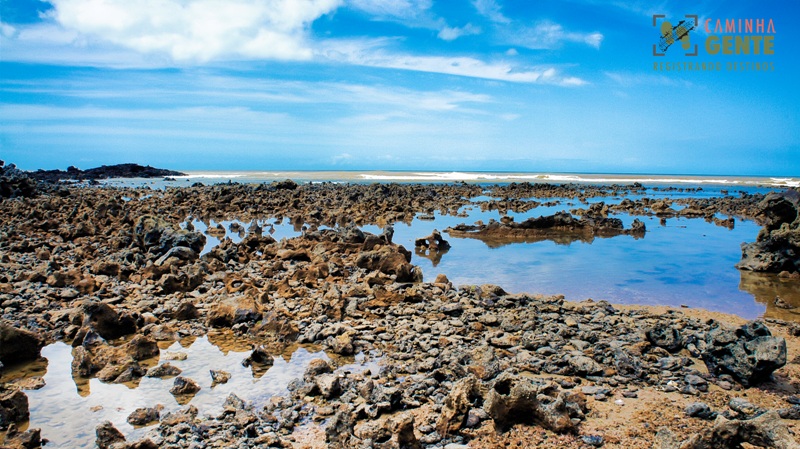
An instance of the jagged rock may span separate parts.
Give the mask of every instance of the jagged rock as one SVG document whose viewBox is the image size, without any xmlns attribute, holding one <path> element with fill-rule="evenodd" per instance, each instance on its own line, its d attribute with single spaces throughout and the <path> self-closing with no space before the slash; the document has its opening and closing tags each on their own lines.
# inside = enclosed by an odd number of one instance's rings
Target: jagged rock
<svg viewBox="0 0 800 449">
<path fill-rule="evenodd" d="M 566 212 L 559 212 L 553 215 L 530 218 L 522 222 L 518 223 L 512 221 L 502 222 L 493 221 L 488 224 L 470 225 L 462 224 L 445 229 L 449 236 L 463 238 L 474 238 L 482 240 L 491 246 L 517 241 L 530 242 L 548 240 L 563 241 L 567 242 L 575 240 L 590 241 L 595 237 L 611 237 L 619 235 L 632 235 L 638 238 L 644 235 L 646 231 L 644 223 L 640 221 L 629 229 L 625 229 L 622 221 L 617 218 L 593 217 L 585 217 L 578 219 Z"/>
<path fill-rule="evenodd" d="M 207 316 L 208 324 L 214 327 L 230 327 L 236 324 L 243 323 L 251 323 L 261 319 L 262 315 L 261 307 L 254 298 L 242 295 L 233 296 L 221 300 L 216 303 L 209 312 Z"/>
<path fill-rule="evenodd" d="M 242 361 L 242 366 L 249 367 L 253 365 L 257 365 L 264 368 L 272 366 L 274 362 L 273 356 L 263 346 L 259 346 L 254 349 L 249 356 Z"/>
<path fill-rule="evenodd" d="M 167 252 L 157 259 L 154 264 L 157 266 L 161 266 L 165 264 L 169 259 L 173 258 L 179 261 L 190 261 L 196 259 L 198 256 L 198 252 L 186 246 L 175 246 L 170 248 Z"/>
<path fill-rule="evenodd" d="M 201 388 L 194 380 L 181 376 L 176 377 L 173 385 L 169 390 L 171 394 L 176 395 L 189 395 L 197 393 Z"/>
<path fill-rule="evenodd" d="M 646 332 L 646 336 L 648 340 L 652 344 L 663 348 L 670 352 L 678 352 L 682 347 L 682 338 L 679 330 L 665 323 L 660 323 L 655 326 Z"/>
<path fill-rule="evenodd" d="M 574 373 L 580 376 L 587 376 L 602 375 L 604 371 L 604 367 L 589 357 L 581 355 L 570 357 L 568 363 Z"/>
<path fill-rule="evenodd" d="M 43 443 L 41 437 L 41 429 L 37 428 L 28 430 L 24 432 L 20 432 L 17 430 L 15 425 L 10 425 L 3 444 L 3 449 L 40 449 Z"/>
<path fill-rule="evenodd" d="M 559 392 L 558 385 L 551 383 L 540 383 L 504 372 L 494 380 L 485 397 L 484 408 L 499 429 L 507 429 L 517 423 L 537 423 L 556 432 L 569 432 L 577 430 L 572 418 L 583 419 L 585 410 L 585 400 L 582 394 L 564 391 Z"/>
<path fill-rule="evenodd" d="M 703 419 L 710 420 L 716 418 L 717 413 L 712 411 L 708 404 L 701 402 L 695 402 L 688 405 L 685 410 L 686 415 L 690 417 L 695 417 Z"/>
<path fill-rule="evenodd" d="M 340 378 L 337 374 L 327 373 L 329 374 L 323 374 L 317 375 L 314 381 L 322 397 L 326 399 L 331 399 L 339 396 L 342 392 Z"/>
<path fill-rule="evenodd" d="M 12 424 L 27 421 L 29 417 L 29 405 L 27 396 L 22 391 L 15 389 L 9 390 L 0 390 L 0 430 L 5 430 Z"/>
<path fill-rule="evenodd" d="M 389 275 L 395 275 L 397 282 L 419 282 L 422 280 L 420 268 L 414 266 L 409 263 L 411 255 L 406 251 L 400 251 L 402 245 L 395 249 L 388 246 L 384 246 L 379 249 L 374 251 L 367 251 L 360 253 L 356 261 L 356 266 L 370 270 L 376 270 Z"/>
<path fill-rule="evenodd" d="M 376 448 L 391 449 L 421 449 L 422 446 L 414 434 L 414 415 L 408 411 L 391 417 L 384 417 L 375 421 L 370 421 L 362 423 L 356 426 L 354 430 L 355 435 L 365 441 L 373 441 Z"/>
<path fill-rule="evenodd" d="M 180 303 L 173 314 L 173 318 L 177 320 L 184 321 L 192 320 L 199 318 L 199 313 L 195 305 L 188 301 L 183 301 L 185 302 Z"/>
<path fill-rule="evenodd" d="M 317 376 L 323 374 L 331 373 L 332 369 L 328 362 L 323 359 L 312 359 L 309 363 L 304 374 L 304 379 L 312 380 Z"/>
<path fill-rule="evenodd" d="M 429 236 L 418 239 L 415 240 L 415 247 L 422 247 L 432 251 L 442 251 L 446 250 L 450 248 L 450 244 L 443 238 L 438 230 L 434 229 L 432 233 Z"/>
<path fill-rule="evenodd" d="M 145 407 L 147 408 L 138 408 L 131 413 L 127 418 L 127 422 L 132 425 L 137 426 L 143 426 L 149 423 L 153 422 L 158 421 L 160 413 L 159 408 Z"/>
<path fill-rule="evenodd" d="M 167 254 L 173 247 L 186 247 L 198 255 L 205 245 L 206 239 L 202 233 L 189 231 L 184 229 L 175 229 L 172 225 L 161 218 L 149 215 L 144 215 L 138 218 L 134 230 L 134 237 L 141 248 L 154 252 L 159 255 Z M 186 250 L 180 250 L 182 253 Z"/>
<path fill-rule="evenodd" d="M 112 449 L 113 446 L 118 443 L 125 443 L 125 436 L 117 429 L 113 425 L 110 421 L 105 421 L 96 427 L 96 444 L 99 449 Z"/>
<path fill-rule="evenodd" d="M 6 166 L 0 160 L 0 198 L 6 198 L 29 197 L 35 196 L 38 192 L 37 184 L 35 180 L 28 176 L 29 174 L 20 170 L 13 164 Z"/>
<path fill-rule="evenodd" d="M 483 397 L 478 379 L 471 375 L 458 381 L 452 388 L 449 394 L 445 399 L 443 408 L 437 426 L 437 430 L 440 435 L 448 435 L 459 430 L 466 425 L 470 410 L 476 407 L 482 407 L 483 403 Z"/>
<path fill-rule="evenodd" d="M 158 356 L 160 352 L 158 345 L 155 341 L 141 335 L 136 335 L 126 346 L 126 352 L 134 361 L 139 361 Z"/>
<path fill-rule="evenodd" d="M 681 442 L 668 428 L 663 428 L 658 431 L 653 449 L 740 449 L 743 442 L 760 447 L 768 447 L 778 449 L 800 449 L 800 445 L 795 442 L 786 426 L 776 411 L 770 411 L 756 418 L 748 420 L 728 420 L 721 415 L 718 415 L 712 427 L 708 428 Z"/>
<path fill-rule="evenodd" d="M 739 382 L 746 386 L 753 385 L 769 378 L 773 371 L 785 365 L 787 360 L 787 351 L 785 339 L 778 337 L 773 337 L 766 325 L 758 321 L 752 321 L 735 330 L 724 327 L 718 324 L 706 333 L 706 348 L 702 353 L 702 357 L 710 372 L 716 375 L 723 374 L 730 374 Z"/>
<path fill-rule="evenodd" d="M 38 358 L 43 345 L 42 340 L 35 334 L 29 331 L 16 328 L 6 323 L 0 322 L 0 362 L 10 365 L 27 360 L 32 360 Z"/>
<path fill-rule="evenodd" d="M 231 379 L 231 374 L 225 371 L 219 370 L 210 370 L 210 374 L 212 379 L 212 385 L 223 384 L 227 383 Z"/>
<path fill-rule="evenodd" d="M 759 204 L 758 219 L 765 224 L 754 243 L 742 243 L 742 260 L 735 266 L 743 270 L 778 273 L 785 271 L 793 272 L 800 271 L 800 212 L 800 192 L 796 189 L 789 189 L 784 192 L 768 194 Z"/>
<path fill-rule="evenodd" d="M 270 184 L 273 188 L 280 190 L 294 190 L 298 188 L 298 184 L 294 181 L 290 179 L 287 179 L 283 181 L 276 181 Z"/>
<path fill-rule="evenodd" d="M 145 375 L 147 377 L 154 377 L 161 378 L 177 376 L 181 374 L 182 370 L 179 368 L 174 366 L 167 362 L 149 369 Z"/>
<path fill-rule="evenodd" d="M 108 304 L 94 301 L 90 301 L 83 305 L 84 319 L 84 326 L 87 326 L 94 330 L 106 340 L 112 340 L 135 332 L 137 328 L 135 319 L 131 315 L 117 313 L 117 310 Z"/>
</svg>

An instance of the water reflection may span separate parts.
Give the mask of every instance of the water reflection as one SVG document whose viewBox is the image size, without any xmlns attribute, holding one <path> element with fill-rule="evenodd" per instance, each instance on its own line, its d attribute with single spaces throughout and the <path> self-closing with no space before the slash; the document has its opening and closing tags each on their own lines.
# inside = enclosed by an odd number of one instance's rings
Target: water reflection
<svg viewBox="0 0 800 449">
<path fill-rule="evenodd" d="M 774 274 L 762 273 L 741 270 L 739 288 L 753 295 L 756 301 L 766 306 L 765 317 L 791 321 L 800 321 L 800 281 L 781 278 Z M 780 298 L 778 302 L 781 306 L 776 305 L 776 298 Z"/>
<path fill-rule="evenodd" d="M 48 448 L 94 447 L 95 426 L 106 420 L 110 421 L 131 440 L 142 437 L 148 429 L 134 427 L 127 422 L 127 416 L 140 407 L 163 407 L 162 415 L 179 409 L 183 405 L 190 403 L 198 408 L 201 414 L 215 416 L 222 412 L 225 399 L 231 392 L 257 407 L 262 407 L 272 396 L 285 394 L 288 382 L 302 376 L 310 361 L 317 358 L 332 360 L 319 347 L 295 345 L 273 356 L 273 365 L 255 375 L 251 369 L 242 365 L 242 361 L 250 354 L 251 342 L 228 331 L 216 331 L 202 337 L 183 339 L 160 348 L 159 357 L 149 360 L 147 364 L 154 367 L 158 361 L 171 363 L 182 371 L 180 375 L 194 380 L 201 388 L 195 395 L 173 396 L 169 391 L 175 381 L 173 376 L 163 378 L 145 377 L 138 379 L 137 383 L 121 384 L 105 383 L 96 378 L 83 378 L 72 374 L 73 348 L 62 342 L 47 345 L 42 351 L 42 359 L 3 373 L 3 382 L 18 382 L 36 376 L 44 377 L 45 386 L 37 390 L 25 391 L 29 398 L 31 421 L 20 428 L 42 428 L 42 437 L 50 440 Z M 227 383 L 213 383 L 210 370 L 223 370 L 231 375 Z M 335 359 L 334 364 L 354 363 L 353 359 Z M 362 366 L 367 367 L 368 360 L 361 355 Z M 354 369 L 354 364 L 342 368 Z"/>
<path fill-rule="evenodd" d="M 480 234 L 475 232 L 452 232 L 445 230 L 450 237 L 460 239 L 473 239 L 481 241 L 489 248 L 499 248 L 508 245 L 528 243 L 527 244 L 550 241 L 558 245 L 569 246 L 574 243 L 578 242 L 586 244 L 591 244 L 597 239 L 607 239 L 615 237 L 621 238 L 628 237 L 635 239 L 645 238 L 646 234 L 636 235 L 619 234 L 613 235 L 594 234 L 586 232 L 540 231 L 526 235 L 522 234 L 501 236 Z"/>
</svg>

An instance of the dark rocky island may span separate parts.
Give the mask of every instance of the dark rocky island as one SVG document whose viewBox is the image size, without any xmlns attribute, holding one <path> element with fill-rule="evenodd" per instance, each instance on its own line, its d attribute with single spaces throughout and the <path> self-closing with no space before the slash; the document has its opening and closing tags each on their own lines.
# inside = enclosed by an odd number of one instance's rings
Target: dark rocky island
<svg viewBox="0 0 800 449">
<path fill-rule="evenodd" d="M 63 180 L 93 180 L 115 178 L 159 178 L 173 176 L 185 176 L 185 173 L 172 170 L 155 168 L 148 165 L 144 166 L 138 164 L 128 163 L 123 164 L 108 165 L 103 165 L 99 167 L 82 170 L 73 166 L 68 167 L 67 171 L 59 170 L 38 170 L 34 172 L 28 172 L 28 175 L 38 181 L 51 182 L 57 182 Z"/>
</svg>

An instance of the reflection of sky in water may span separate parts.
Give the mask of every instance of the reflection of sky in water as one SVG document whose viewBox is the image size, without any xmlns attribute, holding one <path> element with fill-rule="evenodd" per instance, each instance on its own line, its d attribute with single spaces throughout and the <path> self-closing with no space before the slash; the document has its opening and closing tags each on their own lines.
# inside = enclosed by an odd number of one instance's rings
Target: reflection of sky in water
<svg viewBox="0 0 800 449">
<path fill-rule="evenodd" d="M 451 238 L 444 234 L 452 246 L 435 268 L 429 259 L 413 255 L 412 263 L 420 266 L 428 282 L 443 272 L 455 285 L 492 283 L 497 284 L 512 292 L 563 294 L 570 300 L 595 299 L 619 303 L 700 307 L 754 318 L 764 312 L 764 306 L 753 301 L 753 296 L 738 289 L 740 274 L 734 266 L 739 260 L 741 242 L 754 240 L 760 227 L 749 221 L 737 221 L 733 231 L 699 219 L 668 219 L 665 227 L 661 226 L 657 217 L 637 217 L 646 223 L 648 233 L 640 240 L 629 236 L 596 239 L 591 243 L 576 241 L 569 244 L 557 244 L 551 241 L 513 244 L 491 248 L 479 240 Z M 435 221 L 416 220 L 410 225 L 396 222 L 394 241 L 411 249 L 416 238 L 427 236 L 434 228 L 442 231 L 449 226 L 481 220 L 499 219 L 499 212 L 482 212 L 475 207 L 467 218 L 436 215 Z M 549 214 L 566 209 L 561 205 L 543 210 L 538 208 L 523 214 L 510 214 L 518 221 L 542 214 Z M 614 214 L 629 226 L 635 217 Z M 380 228 L 368 225 L 365 230 L 379 233 Z"/>
<path fill-rule="evenodd" d="M 700 307 L 754 318 L 764 313 L 765 306 L 753 300 L 753 295 L 739 290 L 740 274 L 734 266 L 740 259 L 740 243 L 754 240 L 760 228 L 754 222 L 737 220 L 732 231 L 708 222 L 703 219 L 669 218 L 663 227 L 658 217 L 637 217 L 621 214 L 610 215 L 621 220 L 629 228 L 635 217 L 645 222 L 648 233 L 641 239 L 625 236 L 595 239 L 590 243 L 575 241 L 564 245 L 549 241 L 513 244 L 491 248 L 479 240 L 451 238 L 443 231 L 448 227 L 480 220 L 485 223 L 501 217 L 499 210 L 481 211 L 480 206 L 473 203 L 460 209 L 469 217 L 442 216 L 438 211 L 433 213 L 435 220 L 414 219 L 411 223 L 394 223 L 394 241 L 413 251 L 415 240 L 428 235 L 437 228 L 453 247 L 434 265 L 432 260 L 416 254 L 412 255 L 412 263 L 420 266 L 428 282 L 443 272 L 455 285 L 492 283 L 500 285 L 509 291 L 564 295 L 570 300 L 603 299 L 617 303 Z M 586 204 L 575 198 L 544 199 L 540 201 L 560 201 L 556 206 L 541 206 L 523 213 L 508 212 L 518 222 L 531 218 L 588 206 L 601 201 L 617 205 L 624 197 L 587 198 Z M 633 199 L 667 197 L 720 197 L 723 187 L 705 186 L 701 192 L 654 191 L 649 188 L 646 194 L 625 197 Z M 300 234 L 287 220 L 273 226 L 275 239 L 290 238 Z M 373 225 L 362 226 L 363 231 L 379 234 L 383 228 Z M 731 195 L 743 190 L 753 193 L 765 190 L 747 187 L 731 189 Z M 220 242 L 207 235 L 206 252 Z M 206 225 L 195 220 L 196 230 L 205 231 Z M 228 230 L 227 235 L 237 242 L 242 239 Z M 259 222 L 267 233 L 270 221 Z M 480 196 L 473 201 L 491 200 L 491 196 Z M 224 221 L 223 225 L 227 231 L 231 221 Z M 683 205 L 673 204 L 674 210 L 680 210 Z M 237 222 L 247 229 L 250 223 Z M 717 218 L 728 218 L 718 213 Z"/>
<path fill-rule="evenodd" d="M 41 355 L 49 360 L 45 377 L 46 386 L 39 390 L 25 391 L 29 399 L 31 414 L 30 428 L 42 428 L 42 437 L 50 440 L 48 448 L 94 447 L 96 425 L 108 419 L 132 441 L 146 434 L 147 428 L 134 429 L 126 420 L 129 414 L 139 407 L 153 407 L 160 403 L 165 407 L 161 415 L 182 408 L 169 392 L 175 378 L 142 378 L 137 388 L 116 384 L 107 384 L 95 379 L 89 380 L 89 395 L 85 390 L 81 396 L 71 375 L 72 347 L 61 342 L 45 346 Z M 257 407 L 265 405 L 269 397 L 285 393 L 286 387 L 291 380 L 302 376 L 309 362 L 316 358 L 329 359 L 323 352 L 310 352 L 302 347 L 295 350 L 289 360 L 276 356 L 272 367 L 259 378 L 255 378 L 250 368 L 242 367 L 241 362 L 250 352 L 223 351 L 211 343 L 207 337 L 199 337 L 185 349 L 177 342 L 162 352 L 162 361 L 164 352 L 185 352 L 188 356 L 186 360 L 172 360 L 168 362 L 182 369 L 182 375 L 196 381 L 202 389 L 189 402 L 199 408 L 201 415 L 217 416 L 221 413 L 224 400 L 231 392 Z M 230 382 L 211 387 L 210 369 L 224 370 L 231 374 Z"/>
</svg>

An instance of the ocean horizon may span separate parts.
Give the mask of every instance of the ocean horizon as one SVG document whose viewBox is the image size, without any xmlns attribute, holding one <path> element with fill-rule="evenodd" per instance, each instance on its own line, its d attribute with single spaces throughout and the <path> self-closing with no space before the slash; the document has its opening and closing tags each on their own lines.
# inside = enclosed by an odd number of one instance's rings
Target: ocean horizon
<svg viewBox="0 0 800 449">
<path fill-rule="evenodd" d="M 176 182 L 216 182 L 259 183 L 290 179 L 299 182 L 328 182 L 351 183 L 391 182 L 406 183 L 444 183 L 459 182 L 492 184 L 517 182 L 548 183 L 625 184 L 640 183 L 644 185 L 674 186 L 687 187 L 709 185 L 737 187 L 754 187 L 783 188 L 800 187 L 800 177 L 725 175 L 693 175 L 671 174 L 586 173 L 488 171 L 434 171 L 412 170 L 177 170 L 187 175 L 167 178 Z M 157 184 L 159 180 L 127 179 L 112 178 L 103 182 L 111 185 L 124 184 Z"/>
</svg>

